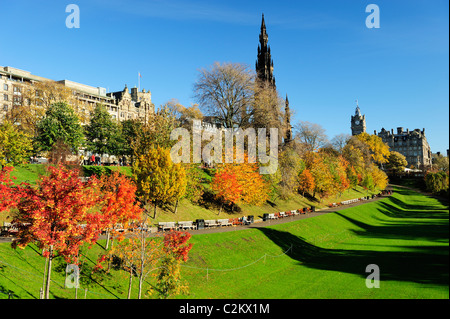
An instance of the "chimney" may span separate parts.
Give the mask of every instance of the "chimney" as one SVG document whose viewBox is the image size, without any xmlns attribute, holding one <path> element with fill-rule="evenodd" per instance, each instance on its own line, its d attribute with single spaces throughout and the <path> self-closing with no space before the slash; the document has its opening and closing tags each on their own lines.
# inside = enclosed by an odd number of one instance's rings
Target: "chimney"
<svg viewBox="0 0 450 319">
<path fill-rule="evenodd" d="M 397 130 L 397 134 L 400 134 L 398 135 L 402 134 L 403 130 L 403 127 L 398 127 Z"/>
</svg>

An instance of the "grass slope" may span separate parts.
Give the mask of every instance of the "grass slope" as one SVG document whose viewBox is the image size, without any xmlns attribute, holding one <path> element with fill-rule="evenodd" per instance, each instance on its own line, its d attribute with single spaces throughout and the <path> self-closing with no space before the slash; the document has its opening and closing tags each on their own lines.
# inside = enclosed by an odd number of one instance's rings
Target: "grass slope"
<svg viewBox="0 0 450 319">
<path fill-rule="evenodd" d="M 210 234 L 195 235 L 191 240 L 194 245 L 188 262 L 183 268 L 183 277 L 190 285 L 190 294 L 181 298 L 286 298 L 449 298 L 448 275 L 448 204 L 406 189 L 397 189 L 392 197 L 345 210 L 295 222 L 257 229 Z M 6 243 L 0 245 L 0 298 L 7 298 L 9 292 L 15 298 L 37 298 L 42 282 L 44 260 L 33 247 L 15 251 Z M 89 282 L 82 281 L 82 289 L 78 290 L 78 298 L 84 298 L 85 291 L 87 298 L 126 298 L 128 281 L 126 272 L 113 270 L 109 276 Z M 63 289 L 65 263 L 60 260 L 55 262 L 51 292 L 52 298 L 75 298 L 75 289 Z M 379 289 L 368 289 L 364 283 L 368 274 L 365 270 L 368 264 L 378 264 L 381 276 Z M 99 244 L 87 252 L 86 260 L 95 260 L 102 249 Z M 137 292 L 135 288 L 132 297 L 136 297 Z"/>
<path fill-rule="evenodd" d="M 186 199 L 182 199 L 179 204 L 177 214 L 173 214 L 173 207 L 169 207 L 165 209 L 158 208 L 157 217 L 151 220 L 154 225 L 160 222 L 167 222 L 192 221 L 198 219 L 222 219 L 233 218 L 251 215 L 261 219 L 264 213 L 272 213 L 303 208 L 313 206 L 320 208 L 327 206 L 328 203 L 339 202 L 350 199 L 358 198 L 378 193 L 378 191 L 371 192 L 358 186 L 345 192 L 341 195 L 325 199 L 322 203 L 298 195 L 288 200 L 277 199 L 262 206 L 242 205 L 233 213 L 222 210 L 211 203 L 207 203 L 202 205 L 195 205 Z M 15 167 L 11 175 L 16 177 L 15 183 L 18 184 L 23 181 L 35 184 L 40 175 L 45 174 L 45 169 L 44 165 L 38 164 L 28 164 L 20 167 Z M 84 166 L 84 174 L 89 175 L 101 172 L 118 170 L 131 177 L 131 167 L 124 167 L 112 166 L 108 167 L 98 166 Z M 200 176 L 205 181 L 210 181 L 212 172 L 208 170 L 200 170 Z M 0 225 L 9 220 L 8 213 L 4 212 L 0 214 Z M 205 182 L 204 186 L 209 189 L 209 185 Z"/>
</svg>

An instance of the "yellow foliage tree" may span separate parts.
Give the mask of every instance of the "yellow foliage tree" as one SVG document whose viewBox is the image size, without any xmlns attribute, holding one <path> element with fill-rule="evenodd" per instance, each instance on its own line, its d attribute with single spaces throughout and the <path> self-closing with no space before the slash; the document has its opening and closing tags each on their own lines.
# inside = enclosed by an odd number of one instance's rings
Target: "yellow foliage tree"
<svg viewBox="0 0 450 319">
<path fill-rule="evenodd" d="M 154 206 L 154 219 L 156 216 L 156 210 L 158 205 L 162 205 L 171 202 L 175 202 L 175 214 L 177 207 L 178 201 L 184 194 L 186 190 L 186 174 L 184 169 L 181 164 L 174 164 L 171 159 L 169 149 L 162 148 L 158 146 L 157 148 L 150 148 L 145 154 L 138 156 L 133 166 L 133 175 L 138 187 L 137 193 L 141 200 L 147 205 L 150 201 Z"/>
<path fill-rule="evenodd" d="M 371 152 L 373 160 L 377 163 L 381 164 L 386 163 L 388 162 L 389 154 L 390 156 L 389 146 L 383 142 L 381 138 L 376 135 L 370 135 L 367 133 L 363 133 L 361 134 L 356 136 L 360 141 L 366 144 L 369 148 Z"/>
</svg>

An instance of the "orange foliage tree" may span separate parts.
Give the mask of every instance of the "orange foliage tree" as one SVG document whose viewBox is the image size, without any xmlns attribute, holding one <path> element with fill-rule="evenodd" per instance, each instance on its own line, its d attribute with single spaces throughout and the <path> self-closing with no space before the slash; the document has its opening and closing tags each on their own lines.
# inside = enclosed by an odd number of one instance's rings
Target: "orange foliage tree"
<svg viewBox="0 0 450 319">
<path fill-rule="evenodd" d="M 302 194 L 303 197 L 305 193 L 307 193 L 311 194 L 314 190 L 315 186 L 314 178 L 311 173 L 309 169 L 304 169 L 299 175 L 299 182 L 298 189 Z"/>
<path fill-rule="evenodd" d="M 137 187 L 133 180 L 126 176 L 118 172 L 114 172 L 110 175 L 103 175 L 100 177 L 98 185 L 99 189 L 99 195 L 102 201 L 100 210 L 102 214 L 103 223 L 102 228 L 107 231 L 107 237 L 106 250 L 109 246 L 110 233 L 121 240 L 123 239 L 123 232 L 117 231 L 117 227 L 124 229 L 128 228 L 132 222 L 140 219 L 143 211 L 136 199 L 136 193 Z"/>
<path fill-rule="evenodd" d="M 216 198 L 232 206 L 233 209 L 234 204 L 245 203 L 259 206 L 266 202 L 269 197 L 269 187 L 260 174 L 256 164 L 248 163 L 248 159 L 247 154 L 244 154 L 244 163 L 238 164 L 233 163 L 225 164 L 221 164 L 212 181 L 212 190 L 216 193 Z"/>
</svg>

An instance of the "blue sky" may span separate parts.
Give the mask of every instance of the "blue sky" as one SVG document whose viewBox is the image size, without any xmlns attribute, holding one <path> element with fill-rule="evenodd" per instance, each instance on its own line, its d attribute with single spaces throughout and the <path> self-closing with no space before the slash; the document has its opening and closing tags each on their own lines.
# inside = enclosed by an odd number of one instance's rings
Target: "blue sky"
<svg viewBox="0 0 450 319">
<path fill-rule="evenodd" d="M 286 1 L 198 0 L 192 1 L 170 0 L 130 0 L 50 1 L 0 0 L 3 30 L 0 45 L 0 65 L 14 67 L 56 80 L 66 79 L 115 91 L 138 85 L 138 71 L 142 74 L 141 87 L 151 91 L 154 104 L 158 106 L 173 98 L 188 106 L 194 102 L 192 89 L 200 68 L 207 67 L 216 61 L 244 63 L 254 69 L 262 12 L 265 17 L 274 64 L 277 87 L 281 96 L 288 95 L 294 114 L 293 122 L 308 121 L 322 125 L 330 138 L 341 133 L 350 133 L 350 116 L 354 114 L 357 98 L 362 112 L 366 117 L 368 132 L 400 127 L 425 129 L 432 151 L 445 153 L 449 146 L 449 5 L 447 0 L 370 1 L 348 0 Z M 76 3 L 80 9 L 80 29 L 69 29 L 65 27 L 66 5 Z M 366 16 L 365 8 L 372 2 L 380 7 L 380 29 L 368 29 L 365 24 Z"/>
</svg>

